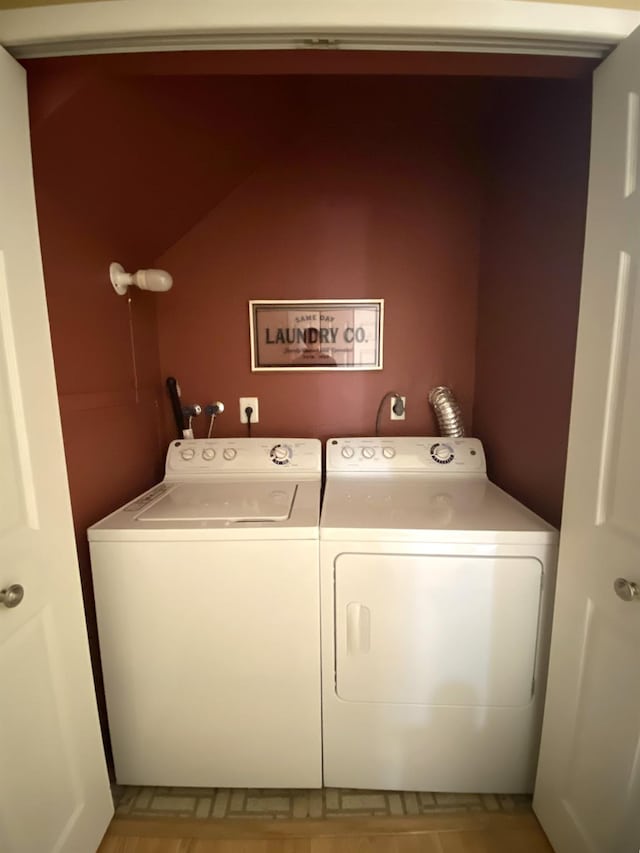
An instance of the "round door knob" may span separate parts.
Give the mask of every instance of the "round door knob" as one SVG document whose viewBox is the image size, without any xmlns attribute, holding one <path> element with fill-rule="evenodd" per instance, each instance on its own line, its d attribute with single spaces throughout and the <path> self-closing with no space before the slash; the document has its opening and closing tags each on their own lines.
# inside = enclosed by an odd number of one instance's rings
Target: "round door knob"
<svg viewBox="0 0 640 853">
<path fill-rule="evenodd" d="M 636 599 L 640 598 L 640 588 L 636 583 L 631 582 L 624 578 L 617 578 L 614 582 L 614 589 L 617 596 L 625 602 L 630 602 Z"/>
<path fill-rule="evenodd" d="M 9 608 L 13 608 L 18 606 L 24 598 L 24 588 L 18 584 L 14 584 L 4 589 L 0 590 L 0 603 Z"/>
</svg>

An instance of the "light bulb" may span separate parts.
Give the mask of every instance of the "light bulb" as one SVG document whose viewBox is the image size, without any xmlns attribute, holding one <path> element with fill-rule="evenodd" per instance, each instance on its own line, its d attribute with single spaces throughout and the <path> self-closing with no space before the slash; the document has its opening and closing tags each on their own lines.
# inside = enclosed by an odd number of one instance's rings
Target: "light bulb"
<svg viewBox="0 0 640 853">
<path fill-rule="evenodd" d="M 172 277 L 167 271 L 156 269 L 138 270 L 133 277 L 135 284 L 142 290 L 146 290 L 156 292 L 165 292 L 172 288 L 173 281 Z"/>
</svg>

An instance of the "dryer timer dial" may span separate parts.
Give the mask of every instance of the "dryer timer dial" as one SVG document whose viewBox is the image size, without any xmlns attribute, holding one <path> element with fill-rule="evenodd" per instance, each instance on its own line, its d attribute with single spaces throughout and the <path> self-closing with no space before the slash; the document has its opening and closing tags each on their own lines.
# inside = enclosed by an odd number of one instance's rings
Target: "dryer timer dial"
<svg viewBox="0 0 640 853">
<path fill-rule="evenodd" d="M 443 443 L 436 443 L 431 446 L 430 451 L 432 459 L 439 464 L 447 464 L 453 461 L 454 457 L 454 450 L 450 445 Z"/>
</svg>

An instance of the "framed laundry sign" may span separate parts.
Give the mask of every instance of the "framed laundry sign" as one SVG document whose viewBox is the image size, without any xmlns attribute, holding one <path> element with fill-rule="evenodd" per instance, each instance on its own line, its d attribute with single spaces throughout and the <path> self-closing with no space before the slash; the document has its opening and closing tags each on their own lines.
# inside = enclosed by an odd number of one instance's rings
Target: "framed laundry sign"
<svg viewBox="0 0 640 853">
<path fill-rule="evenodd" d="M 383 350 L 383 317 L 384 299 L 372 300 L 294 300 L 290 301 L 270 300 L 249 302 L 251 348 L 251 367 L 253 371 L 346 370 L 381 370 Z"/>
</svg>

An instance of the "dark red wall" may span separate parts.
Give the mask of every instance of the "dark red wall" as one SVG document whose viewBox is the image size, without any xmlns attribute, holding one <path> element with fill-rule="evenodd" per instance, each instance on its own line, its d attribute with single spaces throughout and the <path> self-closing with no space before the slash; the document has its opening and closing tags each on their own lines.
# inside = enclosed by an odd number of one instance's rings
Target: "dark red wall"
<svg viewBox="0 0 640 853">
<path fill-rule="evenodd" d="M 175 79 L 94 75 L 63 61 L 52 65 L 29 64 L 29 89 L 33 156 L 41 245 L 72 502 L 84 590 L 92 590 L 85 528 L 161 477 L 166 440 L 162 426 L 166 397 L 160 372 L 156 312 L 157 296 L 131 289 L 129 298 L 116 295 L 109 281 L 109 264 L 115 260 L 131 271 L 152 265 L 154 257 L 186 231 L 263 160 L 288 127 L 289 103 L 296 81 L 286 90 L 270 80 L 233 79 L 221 83 L 207 78 Z M 92 595 L 85 595 L 91 634 L 94 630 Z"/>
<path fill-rule="evenodd" d="M 45 278 L 68 476 L 88 629 L 101 715 L 104 709 L 86 528 L 159 478 L 162 469 L 160 464 L 164 442 L 160 432 L 159 372 L 154 297 L 138 293 L 129 306 L 127 298 L 117 297 L 108 282 L 107 269 L 115 254 L 124 263 L 133 263 L 133 257 L 117 250 L 117 244 L 100 236 L 68 212 L 61 199 L 51 197 L 46 188 L 46 179 L 38 180 L 37 200 Z"/>
<path fill-rule="evenodd" d="M 259 396 L 260 420 L 253 434 L 318 436 L 373 434 L 377 406 L 384 392 L 393 389 L 407 396 L 407 420 L 391 423 L 385 410 L 384 431 L 389 434 L 432 434 L 435 428 L 426 397 L 433 384 L 449 383 L 455 388 L 470 426 L 473 397 L 478 244 L 481 196 L 478 118 L 481 86 L 453 80 L 401 80 L 354 78 L 347 80 L 309 80 L 300 101 L 300 119 L 286 141 L 189 232 L 156 260 L 176 278 L 173 290 L 157 302 L 162 373 L 179 378 L 184 401 L 206 403 L 220 398 L 228 408 L 215 427 L 219 435 L 245 434 L 239 420 L 238 396 Z M 381 298 L 385 299 L 384 370 L 380 372 L 251 373 L 248 306 L 249 299 L 316 299 Z M 195 433 L 206 434 L 207 422 L 202 418 Z"/>
<path fill-rule="evenodd" d="M 261 420 L 255 434 L 339 435 L 372 432 L 380 396 L 391 388 L 407 396 L 407 421 L 390 423 L 385 410 L 384 430 L 395 434 L 430 433 L 436 429 L 426 398 L 433 384 L 452 384 L 461 401 L 468 428 L 486 441 L 494 478 L 550 519 L 559 518 L 577 305 L 588 142 L 588 81 L 457 77 L 449 56 L 439 60 L 450 76 L 435 77 L 417 64 L 415 77 L 390 66 L 391 76 L 332 76 L 327 60 L 315 58 L 317 77 L 299 74 L 307 55 L 288 56 L 283 78 L 262 73 L 274 57 L 255 57 L 243 76 L 224 77 L 219 55 L 170 56 L 172 76 L 166 76 L 167 57 L 87 57 L 29 63 L 34 155 L 46 280 L 63 413 L 69 466 L 80 541 L 85 525 L 149 482 L 160 473 L 164 443 L 174 434 L 163 385 L 167 374 L 179 377 L 185 402 L 223 399 L 228 410 L 216 425 L 219 435 L 243 434 L 238 415 L 238 396 L 259 396 Z M 248 299 L 385 298 L 385 367 L 381 373 L 256 374 L 249 371 Z M 128 304 L 110 291 L 106 270 L 113 259 L 131 268 L 164 264 L 175 277 L 174 291 L 157 297 L 134 293 L 136 357 L 147 361 L 123 452 L 123 430 L 111 395 L 134 393 Z M 87 460 L 78 411 L 84 400 L 107 436 L 93 470 Z M 125 465 L 118 454 L 129 452 L 137 434 L 140 446 Z M 493 57 L 493 74 L 508 73 Z M 157 406 L 161 412 L 161 440 L 157 439 Z M 223 59 L 241 70 L 238 56 Z M 196 434 L 205 434 L 206 422 L 196 423 Z"/>
<path fill-rule="evenodd" d="M 502 84 L 489 141 L 490 167 L 483 218 L 474 417 L 475 434 L 485 442 L 490 474 L 495 481 L 555 525 L 560 524 L 577 324 L 588 173 L 590 113 L 590 82 L 522 82 Z"/>
</svg>

